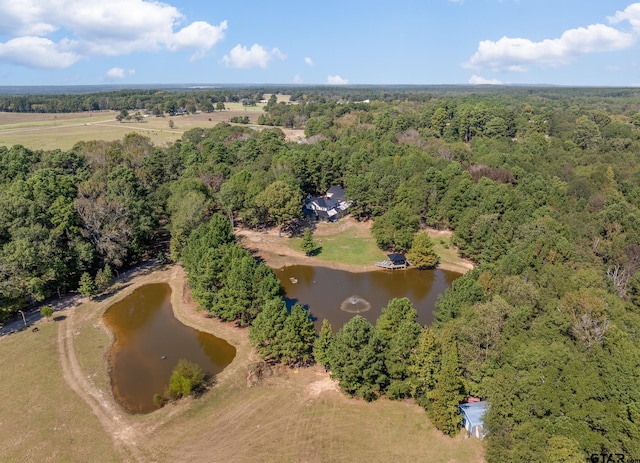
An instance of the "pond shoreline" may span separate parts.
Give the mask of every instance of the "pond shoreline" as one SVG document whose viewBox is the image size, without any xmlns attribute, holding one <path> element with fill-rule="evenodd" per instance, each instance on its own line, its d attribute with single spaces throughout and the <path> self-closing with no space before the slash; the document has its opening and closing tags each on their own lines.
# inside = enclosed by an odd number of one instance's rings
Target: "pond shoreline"
<svg viewBox="0 0 640 463">
<path fill-rule="evenodd" d="M 291 248 L 288 244 L 290 238 L 279 234 L 276 227 L 265 231 L 260 231 L 244 228 L 237 228 L 235 234 L 240 244 L 273 269 L 280 269 L 294 265 L 305 265 L 323 267 L 355 273 L 360 273 L 385 270 L 374 265 L 374 261 L 369 265 L 361 265 L 347 264 L 340 262 L 324 260 L 320 258 L 307 256 L 302 252 Z M 329 237 L 333 234 L 349 228 L 356 228 L 361 231 L 370 229 L 370 224 L 356 221 L 350 218 L 344 218 L 335 230 L 328 227 L 334 224 L 320 224 L 313 237 Z M 458 256 L 454 261 L 442 262 L 436 267 L 439 269 L 464 274 L 474 268 L 473 262 Z M 449 238 L 452 232 L 432 229 L 426 229 L 432 239 Z M 320 225 L 327 225 L 325 228 Z"/>
</svg>

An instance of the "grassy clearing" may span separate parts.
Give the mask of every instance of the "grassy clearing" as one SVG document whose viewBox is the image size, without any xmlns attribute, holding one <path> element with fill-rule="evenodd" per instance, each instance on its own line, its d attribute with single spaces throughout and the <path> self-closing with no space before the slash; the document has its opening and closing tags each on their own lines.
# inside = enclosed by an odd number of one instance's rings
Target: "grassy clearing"
<svg viewBox="0 0 640 463">
<path fill-rule="evenodd" d="M 378 261 L 386 260 L 386 254 L 377 247 L 375 240 L 367 230 L 352 228 L 326 236 L 314 236 L 314 240 L 321 248 L 320 252 L 314 258 L 326 262 L 337 262 L 350 265 L 371 265 Z M 290 247 L 301 252 L 301 238 L 292 238 L 289 243 Z"/>
<path fill-rule="evenodd" d="M 321 247 L 321 251 L 312 259 L 334 264 L 342 264 L 358 266 L 372 266 L 375 262 L 387 259 L 386 253 L 378 248 L 370 230 L 370 224 L 358 222 L 348 216 L 335 223 L 319 223 L 314 233 L 314 240 Z M 460 257 L 456 248 L 449 245 L 452 232 L 432 229 L 426 229 L 434 243 L 434 249 L 440 258 L 439 268 L 460 273 L 464 273 L 473 268 L 473 263 Z M 301 238 L 295 238 L 289 239 L 283 238 L 282 244 L 296 251 L 301 252 Z"/>
<path fill-rule="evenodd" d="M 13 462 L 31 461 L 46 462 L 69 462 L 94 461 L 97 454 L 104 463 L 120 461 L 109 436 L 105 434 L 99 422 L 90 409 L 67 385 L 62 375 L 58 359 L 57 337 L 59 321 L 38 323 L 39 332 L 25 331 L 0 339 L 0 355 L 3 365 L 0 383 L 0 453 L 2 461 Z"/>
<path fill-rule="evenodd" d="M 254 112 L 263 112 L 264 104 L 259 103 L 254 106 L 246 106 L 241 103 L 236 103 L 230 102 L 225 104 L 226 111 L 231 111 Z"/>
</svg>

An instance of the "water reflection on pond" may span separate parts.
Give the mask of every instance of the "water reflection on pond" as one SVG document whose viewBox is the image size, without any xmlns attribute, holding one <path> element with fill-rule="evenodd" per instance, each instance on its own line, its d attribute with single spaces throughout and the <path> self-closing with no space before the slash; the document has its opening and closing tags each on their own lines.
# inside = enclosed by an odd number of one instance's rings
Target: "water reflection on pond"
<svg viewBox="0 0 640 463">
<path fill-rule="evenodd" d="M 115 335 L 115 341 L 108 354 L 112 387 L 115 398 L 130 413 L 149 413 L 157 408 L 153 402 L 153 395 L 157 393 L 161 394 L 167 389 L 171 372 L 181 358 L 197 363 L 209 375 L 215 375 L 224 369 L 235 358 L 235 348 L 224 340 L 184 325 L 174 317 L 170 301 L 171 289 L 167 283 L 143 285 L 124 299 L 110 307 L 103 316 L 103 320 Z"/>
<path fill-rule="evenodd" d="M 297 303 L 308 306 L 312 315 L 316 320 L 315 325 L 318 330 L 323 319 L 327 318 L 336 330 L 358 313 L 373 323 L 391 298 L 409 297 L 418 313 L 418 322 L 423 325 L 431 323 L 438 294 L 442 294 L 460 274 L 439 269 L 431 270 L 376 271 L 363 273 L 353 273 L 321 267 L 296 265 L 283 268 L 275 271 L 285 290 L 289 306 Z"/>
</svg>

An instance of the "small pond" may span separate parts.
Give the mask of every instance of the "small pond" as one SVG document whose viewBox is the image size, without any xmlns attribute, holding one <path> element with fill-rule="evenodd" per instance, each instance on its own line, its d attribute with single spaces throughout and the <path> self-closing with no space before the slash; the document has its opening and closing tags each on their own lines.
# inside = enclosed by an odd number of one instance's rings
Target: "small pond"
<svg viewBox="0 0 640 463">
<path fill-rule="evenodd" d="M 293 265 L 275 271 L 285 291 L 288 305 L 296 303 L 307 306 L 315 320 L 316 329 L 319 329 L 324 318 L 328 319 L 335 331 L 342 326 L 356 314 L 361 314 L 373 324 L 390 299 L 405 297 L 409 298 L 418 312 L 418 322 L 423 325 L 433 322 L 433 313 L 438 295 L 443 293 L 460 274 L 442 270 L 418 270 L 414 269 L 390 271 L 377 271 L 362 273 L 353 273 L 321 267 Z"/>
<path fill-rule="evenodd" d="M 197 364 L 209 375 L 214 375 L 222 371 L 235 357 L 235 348 L 224 340 L 185 325 L 175 318 L 170 301 L 171 289 L 169 285 L 163 283 L 142 286 L 121 301 L 116 303 L 107 310 L 103 317 L 104 323 L 114 332 L 115 340 L 108 354 L 112 388 L 116 400 L 130 413 L 149 413 L 157 408 L 152 401 L 155 393 L 162 394 L 168 388 L 170 374 L 180 359 L 187 359 Z"/>
</svg>

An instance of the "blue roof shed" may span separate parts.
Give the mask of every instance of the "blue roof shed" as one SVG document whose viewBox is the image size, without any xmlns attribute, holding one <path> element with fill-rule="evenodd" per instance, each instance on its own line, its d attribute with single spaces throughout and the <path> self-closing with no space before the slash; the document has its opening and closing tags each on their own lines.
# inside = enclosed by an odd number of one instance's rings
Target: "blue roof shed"
<svg viewBox="0 0 640 463">
<path fill-rule="evenodd" d="M 462 423 L 469 434 L 481 439 L 485 436 L 484 428 L 484 423 L 483 418 L 485 413 L 488 408 L 488 402 L 484 401 L 479 402 L 460 404 L 459 408 L 463 416 Z"/>
</svg>

